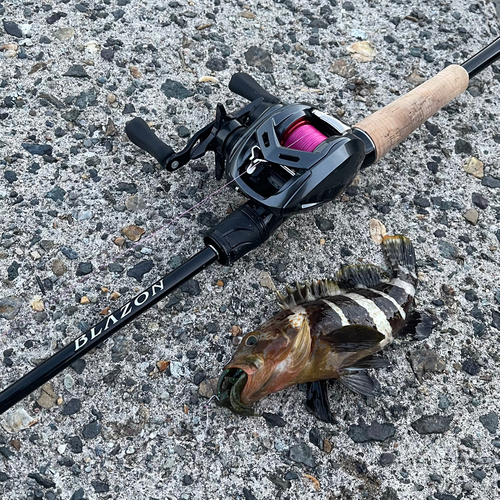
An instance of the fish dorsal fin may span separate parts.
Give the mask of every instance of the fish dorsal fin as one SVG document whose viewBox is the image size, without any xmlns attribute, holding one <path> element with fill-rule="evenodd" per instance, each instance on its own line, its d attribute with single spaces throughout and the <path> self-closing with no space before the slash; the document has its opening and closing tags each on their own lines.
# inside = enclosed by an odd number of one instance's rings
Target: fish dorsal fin
<svg viewBox="0 0 500 500">
<path fill-rule="evenodd" d="M 337 279 L 339 287 L 346 289 L 358 288 L 359 287 L 372 288 L 382 283 L 386 283 L 389 279 L 384 270 L 372 264 L 366 264 L 364 265 L 352 265 L 343 267 L 337 274 Z"/>
<path fill-rule="evenodd" d="M 363 371 L 357 372 L 349 372 L 343 373 L 339 379 L 339 382 L 344 386 L 358 394 L 370 397 L 374 397 L 380 395 L 381 390 L 379 382 L 374 378 L 370 377 L 367 373 Z"/>
<path fill-rule="evenodd" d="M 318 280 L 309 282 L 304 284 L 296 283 L 296 289 L 292 288 L 290 285 L 286 285 L 286 296 L 277 291 L 278 298 L 283 309 L 287 309 L 299 305 L 337 294 L 341 292 L 337 283 L 337 282 L 327 279 L 325 280 Z"/>
<path fill-rule="evenodd" d="M 320 337 L 320 339 L 329 343 L 336 352 L 352 352 L 375 347 L 381 341 L 385 339 L 385 336 L 376 329 L 362 325 L 348 325 L 334 331 L 326 335 Z"/>
</svg>

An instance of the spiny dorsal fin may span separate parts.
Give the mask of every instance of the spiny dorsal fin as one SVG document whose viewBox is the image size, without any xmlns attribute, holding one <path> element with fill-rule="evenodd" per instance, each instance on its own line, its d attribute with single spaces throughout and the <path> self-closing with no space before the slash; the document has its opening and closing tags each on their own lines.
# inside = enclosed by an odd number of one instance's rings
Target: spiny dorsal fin
<svg viewBox="0 0 500 500">
<path fill-rule="evenodd" d="M 364 265 L 353 265 L 344 267 L 337 273 L 337 280 L 340 287 L 349 289 L 361 287 L 372 288 L 380 284 L 388 281 L 388 278 L 384 270 L 372 264 L 368 264 Z"/>
<path fill-rule="evenodd" d="M 319 299 L 337 294 L 341 291 L 336 281 L 329 280 L 318 280 L 306 283 L 304 285 L 297 283 L 294 290 L 290 285 L 286 285 L 287 296 L 277 292 L 277 293 L 280 304 L 283 309 L 287 309 L 302 304 L 312 302 Z"/>
</svg>

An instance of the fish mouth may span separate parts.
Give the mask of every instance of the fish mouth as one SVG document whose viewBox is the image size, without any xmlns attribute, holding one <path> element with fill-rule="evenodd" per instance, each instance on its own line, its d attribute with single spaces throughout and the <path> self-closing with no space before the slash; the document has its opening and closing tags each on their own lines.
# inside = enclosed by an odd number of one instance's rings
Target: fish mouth
<svg viewBox="0 0 500 500">
<path fill-rule="evenodd" d="M 217 390 L 218 401 L 218 405 L 229 408 L 235 413 L 246 416 L 254 415 L 251 405 L 244 404 L 241 400 L 241 394 L 248 380 L 248 374 L 243 370 L 239 368 L 226 368 L 219 378 Z"/>
</svg>

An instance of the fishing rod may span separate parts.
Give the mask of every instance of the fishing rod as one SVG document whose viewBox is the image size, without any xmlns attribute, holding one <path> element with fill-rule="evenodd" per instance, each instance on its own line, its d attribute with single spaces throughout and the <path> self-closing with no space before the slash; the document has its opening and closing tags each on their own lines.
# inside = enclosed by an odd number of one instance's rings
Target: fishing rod
<svg viewBox="0 0 500 500">
<path fill-rule="evenodd" d="M 175 171 L 190 161 L 212 151 L 215 155 L 215 175 L 218 181 L 225 174 L 230 184 L 249 199 L 207 233 L 204 239 L 205 247 L 176 269 L 143 291 L 0 393 L 0 415 L 166 296 L 172 291 L 216 261 L 226 266 L 231 265 L 244 255 L 263 244 L 288 217 L 313 209 L 338 197 L 361 170 L 375 163 L 446 104 L 466 90 L 470 79 L 500 58 L 500 37 L 461 65 L 450 65 L 428 81 L 351 127 L 307 104 L 286 104 L 266 91 L 249 74 L 239 73 L 232 76 L 228 89 L 252 102 L 240 110 L 229 114 L 221 104 L 217 105 L 215 119 L 191 137 L 184 149 L 177 153 L 157 137 L 144 120 L 135 117 L 125 125 L 126 134 L 134 144 L 151 155 L 168 171 Z"/>
</svg>

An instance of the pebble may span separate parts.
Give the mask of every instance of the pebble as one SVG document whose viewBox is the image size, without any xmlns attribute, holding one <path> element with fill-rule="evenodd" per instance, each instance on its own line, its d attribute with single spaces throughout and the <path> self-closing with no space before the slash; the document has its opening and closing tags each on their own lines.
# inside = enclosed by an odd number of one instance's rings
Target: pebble
<svg viewBox="0 0 500 500">
<path fill-rule="evenodd" d="M 489 175 L 485 175 L 482 180 L 482 185 L 492 188 L 500 188 L 500 179 L 494 177 Z"/>
<path fill-rule="evenodd" d="M 416 350 L 410 351 L 409 356 L 412 368 L 420 383 L 423 383 L 423 374 L 429 372 L 443 372 L 446 368 L 446 363 L 437 353 L 429 349 L 424 349 L 420 350 Z"/>
<path fill-rule="evenodd" d="M 83 67 L 82 65 L 76 64 L 77 65 L 72 65 L 63 76 L 73 77 L 78 78 L 90 78 L 90 77 Z"/>
<path fill-rule="evenodd" d="M 80 221 L 89 220 L 93 215 L 92 211 L 88 210 L 87 210 L 80 212 L 78 215 L 78 220 Z"/>
<path fill-rule="evenodd" d="M 74 398 L 67 402 L 61 409 L 61 414 L 64 415 L 72 415 L 78 413 L 81 409 L 81 402 L 78 398 Z"/>
<path fill-rule="evenodd" d="M 441 238 L 438 242 L 438 246 L 441 256 L 447 259 L 453 260 L 459 257 L 459 250 L 456 246 L 449 242 Z"/>
<path fill-rule="evenodd" d="M 477 362 L 477 361 L 472 358 L 468 358 L 462 362 L 462 370 L 472 376 L 478 375 L 480 371 L 480 366 Z"/>
<path fill-rule="evenodd" d="M 351 45 L 347 47 L 347 51 L 350 53 L 352 58 L 361 63 L 371 62 L 375 58 L 376 52 L 376 48 L 371 42 L 367 41 L 360 42 L 356 42 Z"/>
<path fill-rule="evenodd" d="M 346 59 L 338 59 L 330 66 L 329 71 L 343 78 L 348 79 L 354 77 L 356 74 L 356 67 L 354 63 L 350 60 Z"/>
<path fill-rule="evenodd" d="M 367 425 L 363 423 L 352 425 L 349 428 L 347 434 L 354 442 L 358 443 L 376 441 L 382 442 L 389 438 L 394 436 L 396 429 L 394 425 L 389 423 L 384 423 L 372 422 L 371 424 Z"/>
<path fill-rule="evenodd" d="M 57 186 L 53 188 L 53 189 L 46 193 L 45 197 L 53 200 L 54 201 L 62 201 L 66 193 L 66 191 L 58 186 Z"/>
<path fill-rule="evenodd" d="M 51 268 L 53 273 L 57 276 L 63 276 L 66 271 L 66 267 L 64 263 L 60 260 L 59 259 L 55 259 L 52 263 Z"/>
<path fill-rule="evenodd" d="M 266 271 L 262 271 L 259 275 L 259 283 L 261 286 L 266 288 L 272 291 L 276 291 L 276 287 L 272 278 L 270 274 Z"/>
<path fill-rule="evenodd" d="M 83 276 L 89 274 L 93 272 L 93 267 L 92 263 L 88 262 L 80 262 L 78 265 L 76 272 L 77 277 L 78 276 Z"/>
<path fill-rule="evenodd" d="M 479 193 L 473 193 L 472 196 L 472 202 L 479 208 L 483 210 L 485 210 L 489 205 L 489 203 L 487 199 Z"/>
<path fill-rule="evenodd" d="M 320 231 L 325 232 L 335 229 L 335 225 L 334 225 L 333 221 L 330 220 L 320 216 L 315 216 L 315 221 L 316 225 Z"/>
<path fill-rule="evenodd" d="M 464 218 L 471 224 L 475 226 L 478 222 L 479 215 L 478 211 L 474 208 L 469 208 L 463 215 Z"/>
<path fill-rule="evenodd" d="M 376 245 L 382 245 L 383 238 L 387 233 L 386 229 L 383 223 L 376 219 L 370 219 L 369 224 L 369 230 L 370 236 Z"/>
<path fill-rule="evenodd" d="M 16 181 L 17 181 L 17 176 L 15 172 L 10 170 L 6 170 L 4 173 L 4 178 L 11 184 Z"/>
<path fill-rule="evenodd" d="M 218 72 L 227 69 L 228 65 L 227 61 L 225 59 L 218 57 L 213 57 L 209 59 L 208 59 L 205 65 L 210 70 Z"/>
<path fill-rule="evenodd" d="M 51 156 L 53 150 L 52 146 L 44 144 L 21 143 L 21 146 L 32 155 L 37 155 L 42 156 L 46 155 Z"/>
<path fill-rule="evenodd" d="M 145 274 L 149 273 L 153 269 L 154 265 L 152 260 L 143 260 L 127 271 L 127 276 L 134 278 L 140 283 Z"/>
<path fill-rule="evenodd" d="M 256 68 L 263 72 L 269 73 L 273 72 L 273 64 L 271 58 L 271 54 L 266 50 L 260 47 L 256 46 L 250 46 L 245 53 L 245 59 L 247 64 Z"/>
<path fill-rule="evenodd" d="M 245 500 L 257 500 L 255 496 L 253 494 L 251 490 L 245 487 L 243 487 L 243 493 Z"/>
<path fill-rule="evenodd" d="M 314 460 L 311 449 L 306 443 L 303 442 L 299 444 L 291 447 L 289 451 L 289 458 L 295 462 L 303 464 L 308 467 L 312 468 L 316 467 L 316 463 Z"/>
<path fill-rule="evenodd" d="M 316 88 L 319 86 L 320 82 L 320 78 L 318 74 L 311 70 L 308 70 L 301 74 L 302 83 L 303 82 L 307 87 L 312 88 Z"/>
<path fill-rule="evenodd" d="M 146 209 L 146 204 L 144 198 L 140 195 L 132 195 L 126 199 L 125 204 L 126 208 L 131 211 L 135 212 L 140 211 Z"/>
<path fill-rule="evenodd" d="M 455 141 L 455 147 L 454 145 L 455 153 L 458 154 L 464 154 L 471 155 L 472 153 L 472 147 L 470 143 L 460 138 Z"/>
<path fill-rule="evenodd" d="M 65 388 L 69 390 L 71 390 L 72 389 L 74 385 L 74 381 L 73 377 L 69 374 L 66 374 L 64 377 L 63 383 Z"/>
<path fill-rule="evenodd" d="M 270 427 L 285 427 L 286 423 L 284 419 L 278 415 L 271 413 L 267 412 L 263 412 L 262 415 L 266 422 Z"/>
<path fill-rule="evenodd" d="M 91 481 L 91 483 L 96 493 L 105 493 L 109 492 L 109 484 L 106 483 L 101 481 Z"/>
<path fill-rule="evenodd" d="M 192 296 L 197 296 L 201 294 L 201 289 L 199 283 L 199 281 L 195 279 L 191 279 L 184 283 L 180 286 L 180 290 L 184 293 L 186 293 Z"/>
<path fill-rule="evenodd" d="M 202 381 L 199 385 L 198 394 L 203 397 L 208 398 L 214 396 L 217 392 L 218 378 L 213 378 L 209 379 L 206 379 Z"/>
<path fill-rule="evenodd" d="M 84 500 L 85 494 L 85 492 L 83 488 L 80 488 L 74 492 L 70 499 L 71 500 Z"/>
<path fill-rule="evenodd" d="M 20 267 L 19 263 L 15 261 L 13 261 L 7 269 L 7 273 L 9 281 L 13 281 L 14 280 L 19 276 L 19 272 L 18 271 Z"/>
<path fill-rule="evenodd" d="M 181 100 L 185 99 L 194 95 L 194 93 L 186 88 L 179 82 L 171 79 L 167 79 L 161 86 L 161 90 L 167 98 L 175 98 Z"/>
<path fill-rule="evenodd" d="M 496 433 L 498 429 L 499 418 L 497 413 L 493 411 L 491 411 L 491 412 L 485 415 L 480 416 L 479 419 L 482 425 L 492 434 L 496 434 Z"/>
<path fill-rule="evenodd" d="M 42 386 L 41 390 L 41 394 L 37 401 L 38 405 L 45 409 L 49 409 L 55 406 L 57 400 L 57 396 L 54 391 L 52 384 L 49 381 Z"/>
<path fill-rule="evenodd" d="M 5 431 L 12 433 L 16 433 L 20 430 L 25 429 L 31 426 L 36 420 L 28 414 L 23 408 L 8 412 L 5 414 L 3 419 L 0 423 Z"/>
<path fill-rule="evenodd" d="M 22 38 L 23 34 L 21 30 L 17 24 L 13 21 L 6 21 L 4 18 L 3 23 L 3 27 L 6 33 L 17 38 Z"/>
<path fill-rule="evenodd" d="M 69 40 L 74 36 L 75 30 L 72 28 L 60 28 L 54 32 L 54 37 L 61 41 L 65 41 Z"/>
<path fill-rule="evenodd" d="M 0 299 L 0 317 L 7 320 L 11 320 L 15 318 L 19 312 L 21 307 L 23 303 L 21 299 L 16 296 L 11 296 Z"/>
<path fill-rule="evenodd" d="M 135 225 L 131 225 L 121 229 L 121 234 L 122 234 L 127 237 L 130 241 L 136 242 L 140 240 L 143 234 L 145 234 L 145 230 Z"/>
<path fill-rule="evenodd" d="M 394 462 L 396 457 L 395 454 L 391 453 L 382 453 L 379 458 L 379 464 L 383 466 L 389 465 L 393 463 Z"/>
<path fill-rule="evenodd" d="M 34 479 L 37 483 L 45 488 L 51 488 L 55 487 L 55 482 L 44 477 L 38 473 L 30 473 L 29 472 L 28 477 Z"/>
<path fill-rule="evenodd" d="M 449 430 L 450 423 L 454 418 L 451 416 L 441 416 L 437 414 L 432 415 L 425 415 L 421 417 L 417 420 L 411 423 L 411 425 L 415 431 L 422 435 L 431 434 L 442 434 Z"/>
<path fill-rule="evenodd" d="M 465 172 L 470 174 L 477 178 L 483 179 L 484 175 L 484 164 L 478 159 L 474 157 L 470 157 L 463 167 Z"/>
<path fill-rule="evenodd" d="M 84 426 L 82 432 L 82 436 L 86 439 L 92 439 L 98 436 L 101 432 L 102 427 L 101 426 L 97 421 L 92 421 Z"/>
<path fill-rule="evenodd" d="M 484 479 L 486 478 L 486 473 L 481 469 L 475 469 L 472 474 L 474 478 L 478 480 L 480 482 Z"/>
<path fill-rule="evenodd" d="M 73 436 L 68 438 L 68 443 L 72 452 L 76 454 L 82 453 L 83 449 L 83 443 L 80 437 L 78 436 Z"/>
</svg>

